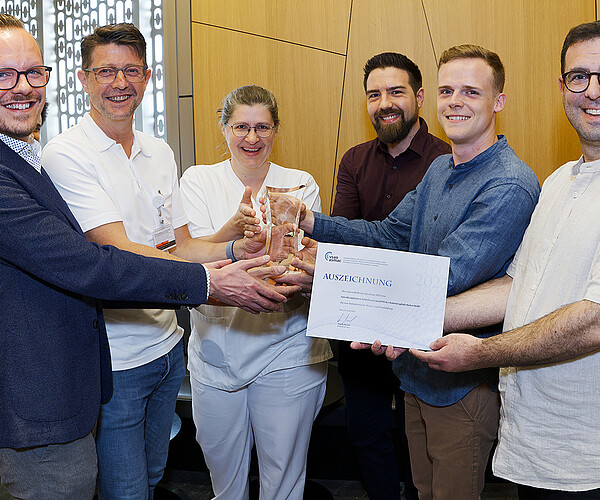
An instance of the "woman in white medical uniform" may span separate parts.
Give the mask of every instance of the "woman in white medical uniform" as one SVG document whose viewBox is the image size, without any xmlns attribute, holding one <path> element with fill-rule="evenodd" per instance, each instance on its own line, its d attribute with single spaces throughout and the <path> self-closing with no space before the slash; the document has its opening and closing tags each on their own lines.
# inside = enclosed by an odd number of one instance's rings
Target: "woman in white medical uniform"
<svg viewBox="0 0 600 500">
<path fill-rule="evenodd" d="M 259 463 L 260 499 L 302 499 L 305 479 L 307 451 L 313 422 L 321 407 L 325 392 L 327 365 L 331 352 L 327 340 L 306 337 L 307 301 L 298 293 L 285 304 L 279 313 L 253 315 L 238 308 L 203 305 L 192 311 L 192 331 L 188 351 L 192 388 L 193 417 L 197 430 L 197 440 L 201 446 L 209 469 L 216 499 L 243 500 L 249 497 L 248 477 L 252 447 L 255 442 Z M 308 172 L 280 167 L 268 160 L 279 126 L 277 102 L 271 92 L 259 86 L 249 85 L 232 90 L 223 101 L 219 125 L 230 152 L 230 158 L 214 165 L 199 165 L 188 168 L 181 179 L 181 192 L 185 211 L 190 220 L 188 226 L 193 237 L 211 235 L 218 231 L 236 212 L 247 185 L 252 189 L 252 204 L 256 213 L 260 213 L 256 196 L 264 186 L 291 187 L 306 184 L 304 202 L 309 209 L 321 211 L 317 184 Z"/>
</svg>

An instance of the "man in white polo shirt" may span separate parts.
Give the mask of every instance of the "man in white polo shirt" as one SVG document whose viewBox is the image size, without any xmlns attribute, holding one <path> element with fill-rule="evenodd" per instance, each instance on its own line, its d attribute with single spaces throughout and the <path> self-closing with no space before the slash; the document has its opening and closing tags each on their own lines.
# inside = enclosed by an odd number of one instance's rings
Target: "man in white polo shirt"
<svg viewBox="0 0 600 500">
<path fill-rule="evenodd" d="M 150 74 L 146 64 L 144 37 L 132 24 L 117 24 L 98 28 L 81 42 L 82 64 L 78 77 L 90 99 L 91 111 L 75 126 L 53 139 L 44 150 L 42 161 L 61 194 L 67 202 L 89 240 L 148 256 L 166 255 L 160 250 L 172 251 L 172 255 L 188 260 L 205 262 L 225 258 L 221 247 L 213 247 L 191 239 L 180 200 L 176 167 L 171 149 L 162 141 L 133 129 L 133 113 L 141 102 Z M 105 314 L 112 360 L 114 391 L 112 399 L 101 408 L 97 432 L 99 498 L 128 499 L 152 498 L 154 488 L 162 476 L 166 461 L 171 426 L 177 394 L 185 373 L 182 334 L 173 311 L 154 309 L 106 309 Z"/>
</svg>

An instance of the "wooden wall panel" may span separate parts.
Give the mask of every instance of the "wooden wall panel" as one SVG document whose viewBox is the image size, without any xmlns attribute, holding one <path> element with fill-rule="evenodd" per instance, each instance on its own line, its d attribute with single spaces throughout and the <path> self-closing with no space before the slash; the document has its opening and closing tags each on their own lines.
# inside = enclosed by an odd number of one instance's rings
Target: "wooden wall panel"
<svg viewBox="0 0 600 500">
<path fill-rule="evenodd" d="M 554 0 L 504 0 L 500 2 L 482 2 L 478 0 L 462 0 L 450 3 L 443 0 L 423 0 L 437 57 L 445 48 L 462 43 L 476 43 L 497 52 L 505 64 L 507 79 L 505 89 L 508 104 L 499 116 L 499 132 L 506 134 L 508 140 L 519 156 L 531 166 L 542 181 L 559 166 L 569 160 L 576 159 L 581 154 L 577 137 L 563 114 L 561 97 L 557 83 L 560 70 L 560 52 L 563 40 L 569 29 L 577 24 L 595 20 L 595 0 L 577 0 L 566 2 L 558 2 Z"/>
<path fill-rule="evenodd" d="M 334 168 L 345 57 L 315 49 L 192 22 L 193 83 L 196 160 L 197 164 L 211 164 L 224 159 L 224 148 L 216 149 L 224 141 L 217 125 L 218 117 L 215 111 L 229 91 L 242 85 L 253 83 L 266 87 L 274 93 L 279 103 L 281 126 L 270 158 L 283 166 L 305 170 L 314 176 L 320 187 L 323 206 L 328 207 L 330 203 L 332 172 Z"/>
<path fill-rule="evenodd" d="M 228 28 L 331 51 L 346 54 L 346 46 L 351 0 L 301 0 L 255 0 L 251 1 L 233 0 L 192 0 L 192 21 Z"/>
<path fill-rule="evenodd" d="M 346 150 L 353 146 L 376 136 L 366 110 L 366 101 L 363 84 L 363 67 L 367 60 L 375 54 L 388 51 L 404 53 L 419 66 L 423 74 L 425 94 L 424 106 L 421 113 L 430 125 L 437 125 L 437 119 L 435 114 L 436 78 L 435 60 L 420 0 L 405 0 L 401 3 L 388 0 L 354 0 L 353 5 L 352 17 L 349 36 L 347 61 L 336 167 Z"/>
<path fill-rule="evenodd" d="M 454 44 L 477 43 L 498 52 L 507 68 L 507 106 L 499 116 L 499 132 L 506 134 L 511 145 L 534 170 L 542 182 L 557 166 L 580 155 L 578 139 L 564 116 L 557 83 L 560 47 L 568 29 L 579 23 L 594 20 L 600 0 L 571 0 L 565 3 L 554 0 L 505 0 L 501 2 L 465 0 L 449 3 L 443 0 L 308 0 L 301 2 L 293 0 L 258 0 L 251 4 L 237 0 L 192 0 L 195 143 L 198 163 L 212 163 L 221 157 L 214 145 L 221 143 L 214 111 L 225 94 L 234 87 L 248 83 L 259 83 L 273 90 L 281 104 L 282 129 L 272 157 L 286 166 L 306 169 L 314 175 L 321 187 L 324 211 L 329 212 L 338 161 L 348 148 L 375 137 L 367 115 L 362 80 L 362 68 L 367 59 L 377 53 L 390 50 L 404 53 L 418 64 L 424 76 L 425 102 L 421 114 L 427 121 L 433 134 L 444 137 L 436 117 L 437 59 L 443 50 Z"/>
</svg>

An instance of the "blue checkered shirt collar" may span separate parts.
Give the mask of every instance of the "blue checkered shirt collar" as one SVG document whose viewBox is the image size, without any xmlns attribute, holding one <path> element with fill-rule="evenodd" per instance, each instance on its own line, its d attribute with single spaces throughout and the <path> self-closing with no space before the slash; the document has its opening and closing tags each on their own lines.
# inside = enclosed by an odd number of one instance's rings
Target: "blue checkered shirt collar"
<svg viewBox="0 0 600 500">
<path fill-rule="evenodd" d="M 10 137 L 0 133 L 0 138 L 3 142 L 40 173 L 42 167 L 40 157 L 33 145 L 27 142 Z"/>
</svg>

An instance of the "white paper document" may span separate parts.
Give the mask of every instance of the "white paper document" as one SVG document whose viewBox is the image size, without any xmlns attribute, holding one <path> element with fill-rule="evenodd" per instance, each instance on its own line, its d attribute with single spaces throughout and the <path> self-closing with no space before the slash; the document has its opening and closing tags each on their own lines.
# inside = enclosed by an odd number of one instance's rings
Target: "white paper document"
<svg viewBox="0 0 600 500">
<path fill-rule="evenodd" d="M 385 345 L 408 348 L 428 349 L 431 342 L 442 335 L 450 258 L 429 255 L 366 247 L 319 243 L 318 247 L 308 321 L 307 336 L 372 343 L 378 339 Z"/>
</svg>

